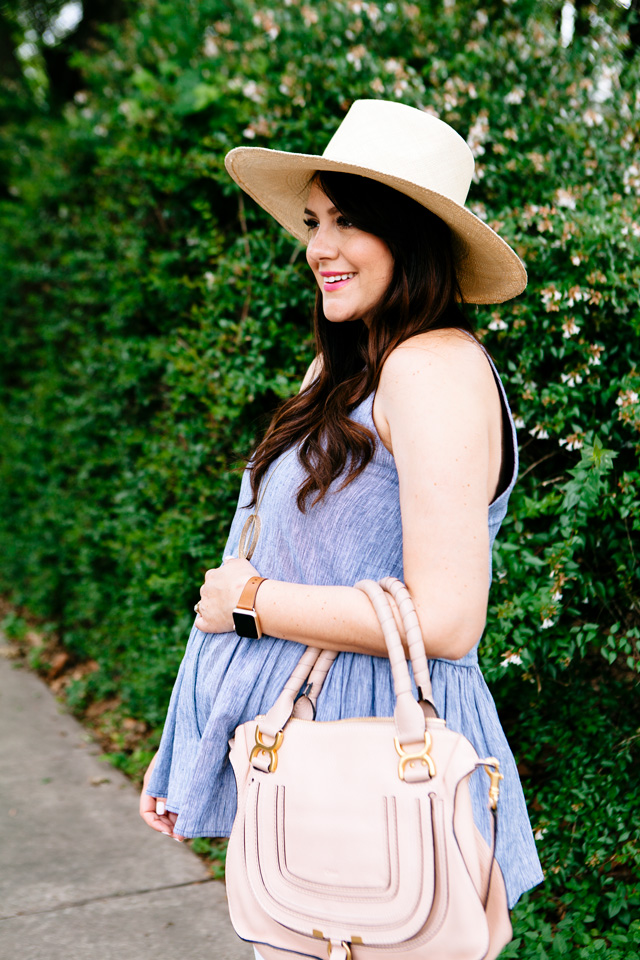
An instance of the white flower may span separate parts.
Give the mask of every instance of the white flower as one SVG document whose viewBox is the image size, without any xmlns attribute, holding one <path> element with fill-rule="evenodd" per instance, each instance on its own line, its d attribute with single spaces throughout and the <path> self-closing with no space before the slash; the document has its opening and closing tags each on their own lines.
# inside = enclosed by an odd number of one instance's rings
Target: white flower
<svg viewBox="0 0 640 960">
<path fill-rule="evenodd" d="M 260 90 L 256 82 L 252 80 L 250 80 L 242 86 L 242 94 L 249 99 L 257 103 L 260 103 L 262 98 Z"/>
<path fill-rule="evenodd" d="M 562 382 L 568 384 L 568 386 L 573 387 L 582 382 L 582 376 L 578 373 L 574 373 L 568 374 L 562 373 L 560 376 Z"/>
<path fill-rule="evenodd" d="M 479 157 L 485 153 L 485 149 L 483 145 L 489 134 L 489 130 L 488 115 L 482 111 L 477 117 L 469 132 L 467 139 L 467 143 L 475 157 Z"/>
<path fill-rule="evenodd" d="M 529 432 L 532 436 L 541 439 L 548 439 L 549 435 L 547 429 L 540 425 L 541 424 L 536 424 Z"/>
<path fill-rule="evenodd" d="M 500 330 L 504 330 L 508 329 L 508 325 L 501 317 L 492 319 L 487 328 L 493 331 Z"/>
<path fill-rule="evenodd" d="M 364 45 L 359 45 L 350 49 L 346 56 L 346 60 L 354 66 L 356 70 L 360 70 L 362 66 L 362 60 L 367 51 Z"/>
<path fill-rule="evenodd" d="M 577 202 L 570 189 L 559 188 L 555 194 L 555 201 L 557 206 L 575 210 L 577 205 Z"/>
<path fill-rule="evenodd" d="M 557 602 L 561 600 L 563 595 L 561 591 L 559 590 L 555 590 L 552 594 L 552 601 Z"/>
<path fill-rule="evenodd" d="M 563 336 L 566 339 L 572 336 L 576 335 L 580 332 L 580 328 L 575 322 L 574 318 L 570 318 L 562 324 Z"/>
<path fill-rule="evenodd" d="M 625 193 L 630 193 L 639 189 L 640 189 L 640 166 L 634 163 L 629 166 L 623 175 L 623 180 Z"/>
<path fill-rule="evenodd" d="M 519 416 L 518 416 L 514 418 L 514 423 L 517 429 L 523 429 L 525 426 L 525 422 L 523 418 Z"/>
<path fill-rule="evenodd" d="M 214 37 L 208 34 L 205 39 L 203 50 L 205 57 L 216 57 L 219 52 L 219 48 Z"/>
<path fill-rule="evenodd" d="M 567 438 L 563 438 L 558 441 L 560 446 L 566 446 L 568 451 L 578 450 L 582 448 L 584 444 L 584 438 L 580 435 L 576 433 L 571 435 Z"/>
<path fill-rule="evenodd" d="M 256 135 L 255 130 L 250 126 L 249 126 L 243 130 L 243 136 L 248 139 L 254 139 Z"/>
<path fill-rule="evenodd" d="M 207 289 L 211 290 L 213 288 L 215 281 L 215 277 L 212 271 L 208 271 L 204 273 L 204 278 L 206 285 Z"/>
<path fill-rule="evenodd" d="M 506 667 L 511 664 L 520 665 L 522 664 L 522 658 L 518 654 L 514 653 L 509 653 L 501 662 L 501 666 Z"/>
<path fill-rule="evenodd" d="M 571 258 L 572 265 L 579 266 L 581 262 L 581 259 L 579 255 L 573 255 Z"/>
<path fill-rule="evenodd" d="M 543 838 L 547 831 L 546 828 L 535 830 L 534 837 L 535 840 L 539 840 Z"/>
<path fill-rule="evenodd" d="M 525 94 L 523 88 L 513 88 L 504 98 L 504 102 L 508 104 L 520 104 L 523 100 Z"/>
<path fill-rule="evenodd" d="M 553 626 L 554 622 L 551 618 L 547 618 L 542 621 L 541 628 L 543 629 L 547 629 Z"/>
<path fill-rule="evenodd" d="M 588 108 L 583 115 L 583 119 L 587 127 L 593 127 L 602 124 L 604 119 L 601 113 L 593 108 Z"/>
</svg>

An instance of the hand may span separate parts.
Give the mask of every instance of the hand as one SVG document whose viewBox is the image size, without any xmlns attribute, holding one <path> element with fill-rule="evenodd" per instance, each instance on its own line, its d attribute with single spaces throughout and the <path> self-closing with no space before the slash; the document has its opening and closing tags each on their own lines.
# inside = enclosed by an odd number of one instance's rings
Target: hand
<svg viewBox="0 0 640 960">
<path fill-rule="evenodd" d="M 156 755 L 152 760 L 145 774 L 140 798 L 139 811 L 142 818 L 149 827 L 163 834 L 170 836 L 179 841 L 184 841 L 184 837 L 175 833 L 174 828 L 178 815 L 172 812 L 166 811 L 166 798 L 156 798 L 145 793 L 156 761 Z"/>
<path fill-rule="evenodd" d="M 245 585 L 252 576 L 259 576 L 258 572 L 248 560 L 232 558 L 224 561 L 221 567 L 208 570 L 205 575 L 205 581 L 200 591 L 199 612 L 195 624 L 198 629 L 207 633 L 223 633 L 233 631 L 234 627 L 232 612 L 235 607 Z"/>
</svg>

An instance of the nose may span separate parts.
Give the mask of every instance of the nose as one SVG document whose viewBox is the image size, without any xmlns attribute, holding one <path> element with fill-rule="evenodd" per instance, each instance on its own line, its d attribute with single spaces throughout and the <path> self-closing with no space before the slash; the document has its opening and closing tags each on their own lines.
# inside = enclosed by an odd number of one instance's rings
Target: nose
<svg viewBox="0 0 640 960">
<path fill-rule="evenodd" d="M 308 261 L 318 263 L 322 261 L 335 259 L 338 254 L 338 250 L 334 232 L 329 224 L 319 225 L 312 234 L 307 245 L 307 257 Z"/>
</svg>

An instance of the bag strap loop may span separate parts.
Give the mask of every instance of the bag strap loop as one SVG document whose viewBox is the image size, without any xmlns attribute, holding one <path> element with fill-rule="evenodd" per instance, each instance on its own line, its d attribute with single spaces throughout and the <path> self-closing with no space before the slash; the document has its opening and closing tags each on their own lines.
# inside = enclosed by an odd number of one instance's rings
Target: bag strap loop
<svg viewBox="0 0 640 960">
<path fill-rule="evenodd" d="M 292 715 L 295 699 L 301 687 L 309 677 L 316 663 L 323 652 L 319 648 L 307 647 L 295 667 L 282 692 L 267 714 L 259 719 L 258 726 L 260 733 L 275 738 L 277 733 L 282 730 Z"/>
</svg>

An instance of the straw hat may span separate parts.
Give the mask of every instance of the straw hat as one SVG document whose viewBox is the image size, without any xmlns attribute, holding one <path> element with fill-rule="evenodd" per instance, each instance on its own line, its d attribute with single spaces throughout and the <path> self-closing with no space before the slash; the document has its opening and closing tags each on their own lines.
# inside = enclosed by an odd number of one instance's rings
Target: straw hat
<svg viewBox="0 0 640 960">
<path fill-rule="evenodd" d="M 303 222 L 309 181 L 315 171 L 336 171 L 360 175 L 386 184 L 420 203 L 448 224 L 452 232 L 458 281 L 464 300 L 471 303 L 499 303 L 518 295 L 526 287 L 527 275 L 521 260 L 505 241 L 464 206 L 474 170 L 473 155 L 465 141 L 446 123 L 423 111 L 400 103 L 380 100 L 355 101 L 321 156 L 286 152 L 256 147 L 238 147 L 229 152 L 225 160 L 227 170 L 236 183 L 298 240 L 306 244 L 307 230 Z"/>
</svg>

